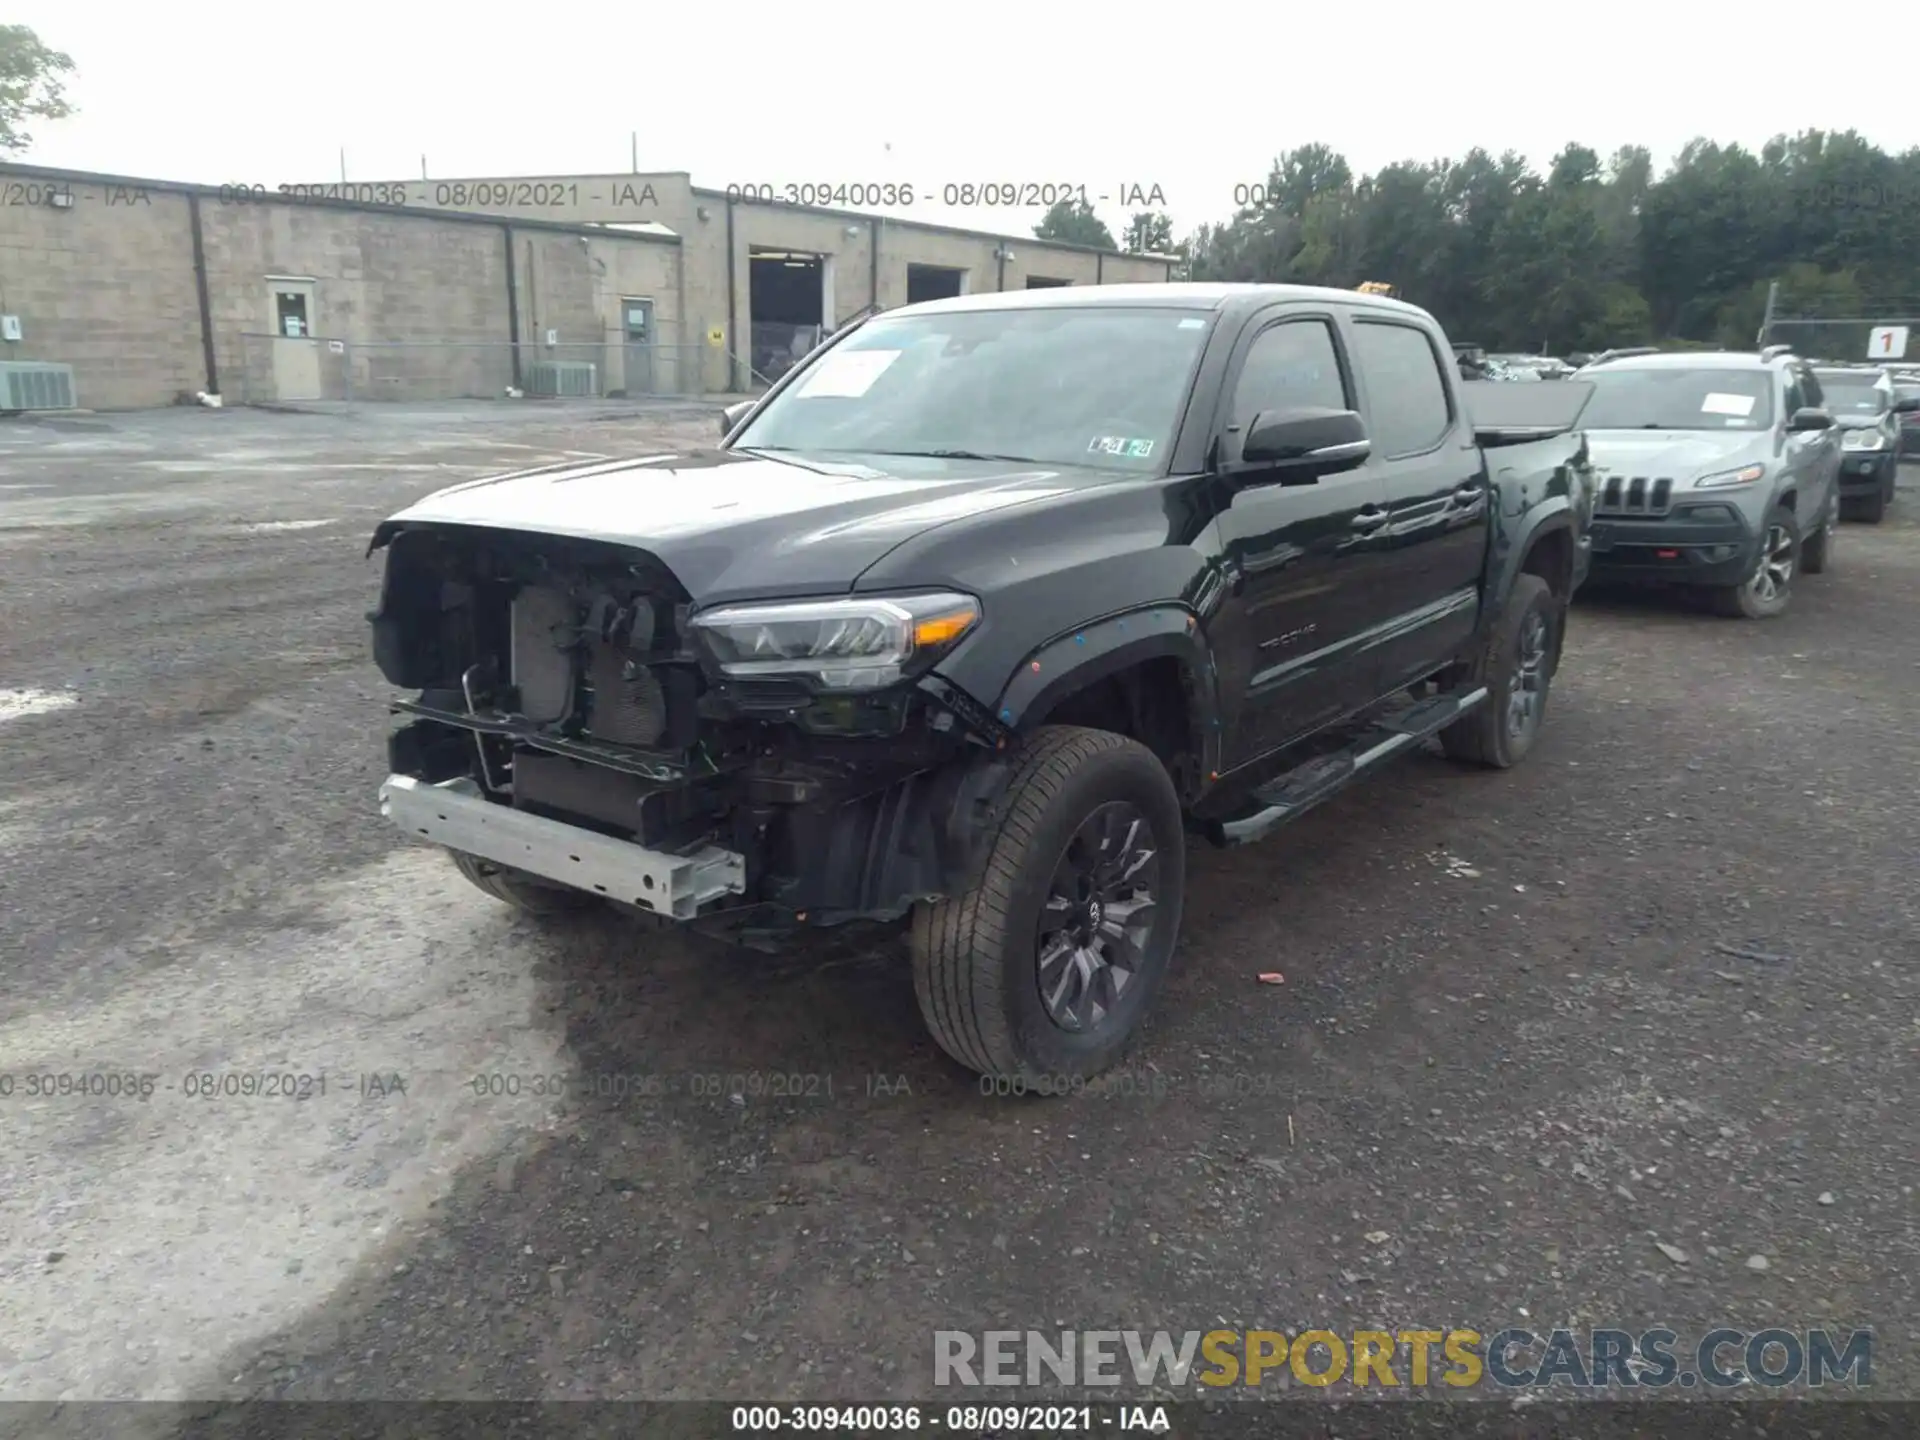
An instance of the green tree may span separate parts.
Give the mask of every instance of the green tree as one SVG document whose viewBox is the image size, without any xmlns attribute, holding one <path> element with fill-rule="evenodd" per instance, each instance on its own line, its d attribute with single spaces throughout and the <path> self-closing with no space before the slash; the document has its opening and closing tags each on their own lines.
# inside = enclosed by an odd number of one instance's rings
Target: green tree
<svg viewBox="0 0 1920 1440">
<path fill-rule="evenodd" d="M 16 154 L 28 148 L 32 139 L 26 123 L 33 119 L 60 120 L 72 114 L 72 106 L 64 99 L 63 78 L 74 71 L 73 61 L 66 54 L 46 47 L 32 29 L 23 25 L 0 25 L 0 153 Z"/>
<path fill-rule="evenodd" d="M 1141 254 L 1169 254 L 1175 251 L 1171 218 L 1164 213 L 1154 212 L 1140 212 L 1131 217 L 1124 233 L 1122 247 L 1126 252 Z"/>
<path fill-rule="evenodd" d="M 1034 228 L 1036 238 L 1111 250 L 1118 248 L 1110 231 L 1086 201 L 1075 199 L 1063 199 L 1052 206 Z"/>
</svg>

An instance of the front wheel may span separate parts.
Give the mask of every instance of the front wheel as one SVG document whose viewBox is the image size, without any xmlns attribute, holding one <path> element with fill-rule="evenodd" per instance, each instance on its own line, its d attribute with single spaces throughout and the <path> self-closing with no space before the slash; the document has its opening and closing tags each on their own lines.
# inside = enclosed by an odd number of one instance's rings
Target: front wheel
<svg viewBox="0 0 1920 1440">
<path fill-rule="evenodd" d="M 1745 581 L 1713 591 L 1715 608 L 1722 614 L 1734 618 L 1763 619 L 1776 617 L 1787 609 L 1790 602 L 1801 542 L 1799 527 L 1791 511 L 1783 508 L 1775 511 L 1767 521 L 1754 567 Z"/>
<path fill-rule="evenodd" d="M 597 907 L 602 903 L 599 897 L 580 890 L 549 883 L 531 875 L 464 852 L 449 850 L 449 854 L 460 874 L 491 897 L 537 918 L 555 918 L 578 913 Z"/>
<path fill-rule="evenodd" d="M 1871 524 L 1880 524 L 1884 519 L 1893 486 L 1891 479 L 1873 494 L 1850 502 L 1848 506 L 1848 517 Z"/>
<path fill-rule="evenodd" d="M 969 1069 L 1044 1093 L 1090 1079 L 1120 1060 L 1165 979 L 1176 943 L 1184 895 L 1184 831 L 1178 797 L 1163 763 L 1140 743 L 1113 733 L 1076 727 L 1042 727 L 1028 742 L 1008 786 L 1005 810 L 977 887 L 961 895 L 924 904 L 915 913 L 911 941 L 916 996 L 927 1025 L 943 1050 Z"/>
<path fill-rule="evenodd" d="M 1840 506 L 1837 498 L 1831 500 L 1821 523 L 1813 535 L 1806 538 L 1802 545 L 1800 562 L 1803 573 L 1816 575 L 1825 573 L 1831 568 L 1833 539 L 1836 531 Z"/>
</svg>

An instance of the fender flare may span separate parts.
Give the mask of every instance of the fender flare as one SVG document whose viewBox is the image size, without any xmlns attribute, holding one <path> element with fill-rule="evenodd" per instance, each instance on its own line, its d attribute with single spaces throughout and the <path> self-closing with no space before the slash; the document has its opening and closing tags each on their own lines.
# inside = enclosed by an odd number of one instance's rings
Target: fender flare
<svg viewBox="0 0 1920 1440">
<path fill-rule="evenodd" d="M 1543 537 L 1565 530 L 1575 540 L 1573 571 L 1569 579 L 1569 596 L 1582 578 L 1582 567 L 1572 501 L 1564 496 L 1554 496 L 1534 506 L 1521 516 L 1506 542 L 1493 555 L 1494 573 L 1487 613 L 1496 615 L 1503 608 L 1528 554 Z"/>
<path fill-rule="evenodd" d="M 1186 699 L 1189 725 L 1196 740 L 1200 783 L 1218 770 L 1221 738 L 1216 669 L 1204 630 L 1195 612 L 1184 604 L 1170 603 L 1135 609 L 1107 617 L 1051 639 L 1029 652 L 1005 683 L 994 704 L 995 719 L 1017 733 L 1039 726 L 1068 695 L 1148 660 L 1170 656 L 1180 663 L 1187 678 Z"/>
</svg>

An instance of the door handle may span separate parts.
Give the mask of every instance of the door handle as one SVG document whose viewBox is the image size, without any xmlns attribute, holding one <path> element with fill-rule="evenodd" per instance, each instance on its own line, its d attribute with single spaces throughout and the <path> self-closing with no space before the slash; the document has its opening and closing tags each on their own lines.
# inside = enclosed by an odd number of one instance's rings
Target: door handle
<svg viewBox="0 0 1920 1440">
<path fill-rule="evenodd" d="M 1376 529 L 1388 520 L 1390 514 L 1387 510 L 1375 507 L 1368 507 L 1355 515 L 1351 522 L 1353 528 L 1364 532 Z"/>
</svg>

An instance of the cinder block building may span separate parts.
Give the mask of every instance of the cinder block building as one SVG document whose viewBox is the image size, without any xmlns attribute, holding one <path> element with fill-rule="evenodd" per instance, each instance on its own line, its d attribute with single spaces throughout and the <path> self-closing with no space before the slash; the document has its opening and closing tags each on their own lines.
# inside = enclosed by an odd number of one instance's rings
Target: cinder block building
<svg viewBox="0 0 1920 1440">
<path fill-rule="evenodd" d="M 207 390 L 233 402 L 497 396 L 511 387 L 532 393 L 627 396 L 744 392 L 777 377 L 825 333 L 865 308 L 981 291 L 1169 279 L 1172 260 L 965 230 L 694 186 L 686 173 L 216 187 L 4 164 L 0 181 L 0 409 L 50 408 L 61 401 L 96 409 L 147 408 Z"/>
</svg>

